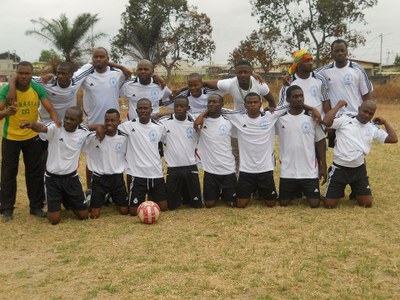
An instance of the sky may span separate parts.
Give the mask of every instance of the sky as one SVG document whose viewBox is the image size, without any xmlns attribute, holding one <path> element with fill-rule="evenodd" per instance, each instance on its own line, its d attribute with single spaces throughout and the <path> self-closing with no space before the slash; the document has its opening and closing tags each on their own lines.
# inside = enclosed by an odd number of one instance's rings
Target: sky
<svg viewBox="0 0 400 300">
<path fill-rule="evenodd" d="M 121 25 L 120 17 L 129 0 L 110 0 L 106 1 L 94 0 L 0 0 L 2 15 L 0 19 L 0 53 L 8 51 L 15 52 L 24 60 L 34 61 L 39 58 L 41 50 L 50 49 L 51 45 L 33 36 L 26 36 L 25 31 L 33 28 L 30 20 L 42 17 L 46 19 L 58 18 L 62 12 L 72 19 L 81 13 L 86 12 L 99 15 L 100 20 L 93 29 L 97 31 L 101 31 L 107 33 L 108 37 L 98 42 L 96 46 L 103 46 L 110 49 L 109 40 L 116 35 Z M 216 44 L 216 50 L 212 57 L 212 63 L 219 64 L 226 64 L 231 51 L 254 30 L 258 29 L 257 18 L 251 16 L 251 5 L 249 0 L 188 0 L 189 5 L 198 6 L 198 11 L 206 14 L 210 17 L 213 28 L 213 38 Z M 398 31 L 400 27 L 400 19 L 398 15 L 400 8 L 400 0 L 378 0 L 378 5 L 365 11 L 367 25 L 354 25 L 353 29 L 366 31 L 367 42 L 365 47 L 351 50 L 352 57 L 363 60 L 380 62 L 381 36 L 383 33 L 382 54 L 382 64 L 392 64 L 397 53 L 400 54 L 400 35 Z M 281 57 L 286 57 L 283 52 Z"/>
</svg>

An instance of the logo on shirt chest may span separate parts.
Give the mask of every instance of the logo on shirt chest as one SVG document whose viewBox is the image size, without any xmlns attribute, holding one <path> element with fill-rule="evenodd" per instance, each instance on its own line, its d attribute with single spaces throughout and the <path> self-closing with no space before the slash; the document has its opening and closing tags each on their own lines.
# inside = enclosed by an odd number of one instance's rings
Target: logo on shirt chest
<svg viewBox="0 0 400 300">
<path fill-rule="evenodd" d="M 227 126 L 225 125 L 220 125 L 219 130 L 219 135 L 221 136 L 225 136 L 227 134 L 228 130 Z"/>
<path fill-rule="evenodd" d="M 122 148 L 123 144 L 121 143 L 117 143 L 115 146 L 115 151 L 118 155 L 119 154 L 122 152 Z"/>
<path fill-rule="evenodd" d="M 117 83 L 117 79 L 114 77 L 112 77 L 109 79 L 109 83 L 111 87 L 114 87 L 116 84 Z"/>
<path fill-rule="evenodd" d="M 346 74 L 343 78 L 345 86 L 346 85 L 351 85 L 353 80 L 351 75 L 350 74 Z"/>
<path fill-rule="evenodd" d="M 313 97 L 316 97 L 318 94 L 318 88 L 317 86 L 313 86 L 310 88 L 310 92 Z"/>
<path fill-rule="evenodd" d="M 307 122 L 303 122 L 305 123 L 302 123 L 301 127 L 303 135 L 304 134 L 309 134 L 311 130 L 311 124 Z"/>
<path fill-rule="evenodd" d="M 193 139 L 194 135 L 194 128 L 190 127 L 186 129 L 186 135 L 188 139 Z"/>
<path fill-rule="evenodd" d="M 152 101 L 156 101 L 159 100 L 159 90 L 157 89 L 152 89 L 150 94 L 151 94 L 150 96 Z"/>
<path fill-rule="evenodd" d="M 259 125 L 261 129 L 267 129 L 268 127 L 268 123 L 267 122 L 263 120 L 264 121 L 261 121 Z"/>
<path fill-rule="evenodd" d="M 151 130 L 149 133 L 149 138 L 150 142 L 156 142 L 157 140 L 158 134 L 156 130 Z"/>
</svg>

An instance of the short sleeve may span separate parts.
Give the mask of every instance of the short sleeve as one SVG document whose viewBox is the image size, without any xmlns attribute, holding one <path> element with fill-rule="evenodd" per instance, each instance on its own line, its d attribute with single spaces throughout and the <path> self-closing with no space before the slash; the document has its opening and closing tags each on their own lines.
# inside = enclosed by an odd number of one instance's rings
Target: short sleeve
<svg viewBox="0 0 400 300">
<path fill-rule="evenodd" d="M 321 125 L 316 124 L 315 133 L 315 142 L 318 142 L 324 139 L 325 139 L 325 133 L 321 126 Z"/>
<path fill-rule="evenodd" d="M 346 119 L 345 115 L 340 115 L 336 117 L 335 117 L 332 124 L 329 128 L 336 129 L 340 128 L 344 123 L 345 121 L 345 117 Z"/>
<path fill-rule="evenodd" d="M 6 98 L 9 88 L 9 84 L 7 84 L 7 85 L 3 87 L 0 91 L 0 102 L 4 103 L 6 102 Z"/>
<path fill-rule="evenodd" d="M 376 127 L 375 127 L 376 129 L 374 133 L 373 140 L 376 141 L 381 142 L 379 143 L 384 143 L 388 135 L 388 133 L 380 128 Z"/>
<path fill-rule="evenodd" d="M 222 91 L 224 93 L 229 93 L 230 88 L 233 82 L 236 78 L 229 78 L 231 79 L 226 79 L 218 80 L 217 85 L 218 90 Z"/>
<path fill-rule="evenodd" d="M 47 98 L 48 96 L 46 91 L 42 86 L 35 82 L 31 82 L 31 86 L 35 91 L 38 95 L 38 96 L 41 101 Z"/>
</svg>

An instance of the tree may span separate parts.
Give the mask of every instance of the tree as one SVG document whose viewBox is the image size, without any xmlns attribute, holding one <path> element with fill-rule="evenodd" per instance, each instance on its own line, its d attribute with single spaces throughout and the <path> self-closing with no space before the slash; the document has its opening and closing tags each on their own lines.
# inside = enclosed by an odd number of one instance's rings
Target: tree
<svg viewBox="0 0 400 300">
<path fill-rule="evenodd" d="M 377 4 L 377 0 L 346 0 L 342 1 L 328 0 L 250 0 L 253 8 L 252 14 L 258 16 L 261 27 L 267 30 L 276 30 L 280 32 L 280 40 L 284 48 L 290 53 L 298 49 L 307 48 L 311 51 L 315 52 L 316 61 L 318 67 L 322 60 L 326 58 L 330 50 L 329 43 L 336 38 L 342 38 L 346 40 L 351 48 L 365 43 L 365 38 L 361 32 L 350 29 L 350 25 L 357 23 L 361 23 L 366 24 L 364 18 L 364 10 Z"/>
<path fill-rule="evenodd" d="M 51 50 L 42 50 L 40 54 L 39 61 L 42 62 L 50 62 L 56 60 L 60 61 L 61 60 L 61 56 L 53 49 L 49 49 Z"/>
<path fill-rule="evenodd" d="M 112 41 L 112 55 L 115 60 L 119 60 L 123 56 L 128 56 L 137 61 L 141 59 L 150 59 L 155 65 L 160 64 L 166 68 L 167 72 L 167 81 L 170 80 L 172 69 L 178 67 L 179 61 L 184 57 L 192 61 L 202 60 L 210 56 L 215 49 L 215 44 L 211 37 L 212 29 L 209 19 L 206 14 L 198 13 L 196 7 L 188 7 L 186 0 L 130 0 L 125 12 L 122 15 L 122 27 Z"/>
<path fill-rule="evenodd" d="M 35 25 L 39 25 L 41 28 L 26 31 L 26 35 L 34 35 L 53 45 L 58 50 L 62 53 L 63 58 L 67 61 L 74 63 L 80 62 L 79 61 L 84 52 L 91 50 L 94 46 L 94 42 L 107 35 L 101 32 L 95 34 L 91 33 L 91 30 L 98 21 L 97 14 L 83 13 L 75 18 L 71 25 L 70 21 L 65 14 L 61 14 L 58 19 L 47 20 L 43 18 L 40 18 L 36 20 L 30 20 Z"/>
<path fill-rule="evenodd" d="M 228 62 L 234 66 L 238 61 L 242 60 L 246 60 L 250 62 L 253 66 L 258 65 L 262 68 L 265 73 L 266 73 L 273 67 L 273 63 L 277 60 L 277 46 L 275 45 L 277 38 L 278 31 L 274 31 L 268 32 L 264 30 L 255 31 L 255 29 L 246 39 L 240 42 L 240 45 L 231 52 Z"/>
<path fill-rule="evenodd" d="M 395 60 L 394 61 L 394 65 L 399 66 L 400 66 L 400 58 L 399 54 L 396 54 Z"/>
</svg>

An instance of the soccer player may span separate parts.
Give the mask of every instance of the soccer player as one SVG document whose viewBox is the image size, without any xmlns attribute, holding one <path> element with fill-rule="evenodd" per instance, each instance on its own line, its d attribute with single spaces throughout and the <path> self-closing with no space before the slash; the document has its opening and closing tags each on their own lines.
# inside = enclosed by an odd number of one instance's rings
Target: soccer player
<svg viewBox="0 0 400 300">
<path fill-rule="evenodd" d="M 118 128 L 120 131 L 128 136 L 126 158 L 127 164 L 126 173 L 132 177 L 129 193 L 129 212 L 132 216 L 137 214 L 136 209 L 145 199 L 146 195 L 151 196 L 152 201 L 156 202 L 160 207 L 161 211 L 165 211 L 168 209 L 167 198 L 163 174 L 162 163 L 158 149 L 158 144 L 161 140 L 164 131 L 164 127 L 151 119 L 152 107 L 152 103 L 149 99 L 143 98 L 138 101 L 136 110 L 138 118 L 122 123 Z"/>
<path fill-rule="evenodd" d="M 168 99 L 171 94 L 171 92 L 169 88 L 165 86 L 164 88 L 160 87 L 159 83 L 156 79 L 154 75 L 154 68 L 152 63 L 148 60 L 143 59 L 139 61 L 136 71 L 138 76 L 131 80 L 126 81 L 121 88 L 120 96 L 129 100 L 129 111 L 127 117 L 128 121 L 137 118 L 136 108 L 138 100 L 144 98 L 151 100 L 152 104 L 153 114 L 156 115 L 159 113 L 159 106 L 167 102 Z"/>
<path fill-rule="evenodd" d="M 21 121 L 36 121 L 38 118 L 38 109 L 40 102 L 47 109 L 53 121 L 60 123 L 56 113 L 49 100 L 46 91 L 39 85 L 31 81 L 32 77 L 33 67 L 31 63 L 22 60 L 17 66 L 16 89 L 16 102 L 12 104 L 7 104 L 7 94 L 10 88 L 10 84 L 3 87 L 0 92 L 0 110 L 5 118 L 3 129 L 2 152 L 0 210 L 3 214 L 2 220 L 5 222 L 12 220 L 14 207 L 16 201 L 17 185 L 17 177 L 20 153 L 22 150 L 25 167 L 25 178 L 30 205 L 30 214 L 41 217 L 46 217 L 46 213 L 42 210 L 45 198 L 43 184 L 43 169 L 41 164 L 42 146 L 37 133 L 28 128 L 22 130 L 19 126 Z"/>
<path fill-rule="evenodd" d="M 330 102 L 327 92 L 328 84 L 325 77 L 317 73 L 313 72 L 313 55 L 307 50 L 302 49 L 293 53 L 293 63 L 289 69 L 289 79 L 290 85 L 296 85 L 300 87 L 304 94 L 304 103 L 317 108 L 321 115 L 322 116 L 331 109 Z M 287 100 L 286 93 L 289 86 L 285 85 L 281 89 L 279 95 L 279 102 L 278 106 L 284 105 L 288 103 Z"/>
<path fill-rule="evenodd" d="M 206 208 L 215 207 L 217 200 L 220 198 L 232 207 L 236 201 L 236 185 L 237 181 L 235 171 L 235 161 L 232 153 L 231 138 L 232 124 L 225 117 L 221 115 L 221 110 L 224 104 L 223 96 L 216 94 L 209 94 L 207 107 L 208 111 L 207 116 L 204 120 L 203 126 L 199 136 L 198 151 L 204 171 L 203 188 L 203 195 Z"/>
<path fill-rule="evenodd" d="M 95 134 L 91 134 L 88 139 L 84 150 L 87 154 L 87 164 L 89 169 L 92 173 L 92 192 L 90 200 L 90 218 L 98 218 L 100 215 L 100 210 L 103 205 L 106 194 L 109 194 L 121 214 L 125 215 L 128 214 L 128 201 L 125 183 L 123 175 L 126 165 L 125 159 L 127 142 L 127 135 L 120 130 L 117 129 L 120 122 L 120 113 L 115 109 L 108 109 L 105 115 L 104 126 L 104 138 L 101 142 L 96 138 Z"/>
<path fill-rule="evenodd" d="M 359 108 L 357 115 L 343 114 L 335 118 L 338 112 L 347 104 L 345 100 L 340 100 L 334 108 L 326 114 L 322 122 L 328 127 L 336 129 L 336 142 L 333 151 L 333 163 L 330 169 L 325 202 L 325 208 L 334 208 L 338 205 L 339 201 L 344 195 L 344 190 L 347 184 L 350 185 L 357 201 L 360 206 L 371 207 L 373 199 L 365 165 L 365 156 L 370 152 L 373 141 L 377 141 L 381 143 L 397 143 L 398 139 L 395 131 L 387 120 L 381 117 L 377 117 L 371 122 L 376 110 L 376 103 L 371 100 L 365 100 Z M 381 129 L 376 125 L 385 125 L 386 132 Z"/>
<path fill-rule="evenodd" d="M 160 120 L 165 128 L 165 133 L 163 141 L 166 146 L 165 153 L 165 162 L 168 167 L 166 181 L 168 207 L 171 211 L 177 208 L 182 204 L 187 202 L 193 207 L 198 208 L 202 207 L 200 184 L 198 174 L 195 155 L 195 150 L 198 140 L 198 136 L 193 125 L 193 119 L 187 113 L 189 106 L 189 102 L 186 97 L 180 96 L 174 100 L 174 114 L 166 120 Z"/>
<path fill-rule="evenodd" d="M 292 199 L 296 198 L 299 193 L 303 193 L 307 198 L 311 208 L 319 207 L 320 201 L 320 197 L 319 178 L 323 179 L 322 184 L 326 182 L 327 173 L 326 166 L 326 153 L 325 134 L 320 125 L 313 120 L 310 113 L 304 110 L 304 95 L 302 89 L 296 85 L 291 85 L 286 91 L 286 99 L 290 106 L 289 111 L 281 116 L 276 123 L 276 131 L 279 136 L 280 164 L 280 172 L 279 201 L 281 206 L 287 206 Z M 318 161 L 314 149 L 315 147 L 319 156 Z"/>
<path fill-rule="evenodd" d="M 71 107 L 66 111 L 62 127 L 57 127 L 55 123 L 46 125 L 36 122 L 21 122 L 21 128 L 29 128 L 36 132 L 42 132 L 47 133 L 47 139 L 49 143 L 48 150 L 48 157 L 46 167 L 45 177 L 46 197 L 48 205 L 47 217 L 50 223 L 54 225 L 58 224 L 61 219 L 61 203 L 66 208 L 71 209 L 80 220 L 87 219 L 89 213 L 85 203 L 85 198 L 77 171 L 80 154 L 87 138 L 90 133 L 87 128 L 81 127 L 83 113 L 79 107 Z"/>
</svg>

